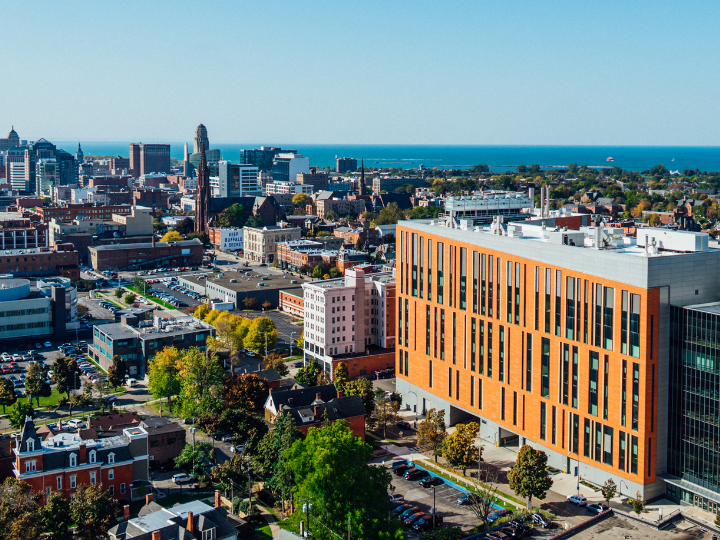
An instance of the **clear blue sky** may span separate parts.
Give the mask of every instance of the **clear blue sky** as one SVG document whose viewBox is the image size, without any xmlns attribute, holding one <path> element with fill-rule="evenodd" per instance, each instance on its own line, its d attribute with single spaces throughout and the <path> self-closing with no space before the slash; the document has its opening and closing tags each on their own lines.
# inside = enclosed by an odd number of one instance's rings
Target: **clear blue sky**
<svg viewBox="0 0 720 540">
<path fill-rule="evenodd" d="M 190 141 L 195 126 L 202 121 L 209 129 L 211 142 L 407 144 L 523 144 L 720 145 L 720 32 L 720 7 L 716 0 L 679 1 L 499 0 L 424 0 L 160 1 L 70 1 L 60 2 L 6 2 L 2 7 L 0 109 L 0 132 L 3 136 L 13 123 L 23 138 L 95 141 Z"/>
</svg>

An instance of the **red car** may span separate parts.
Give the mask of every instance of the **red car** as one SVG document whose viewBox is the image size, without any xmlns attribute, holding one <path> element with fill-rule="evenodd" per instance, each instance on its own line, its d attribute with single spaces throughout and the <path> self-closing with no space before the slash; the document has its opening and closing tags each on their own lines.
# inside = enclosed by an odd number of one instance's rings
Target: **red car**
<svg viewBox="0 0 720 540">
<path fill-rule="evenodd" d="M 423 512 L 419 512 L 417 513 L 412 515 L 406 519 L 405 519 L 404 523 L 406 526 L 410 526 L 421 518 L 426 516 L 428 515 Z"/>
</svg>

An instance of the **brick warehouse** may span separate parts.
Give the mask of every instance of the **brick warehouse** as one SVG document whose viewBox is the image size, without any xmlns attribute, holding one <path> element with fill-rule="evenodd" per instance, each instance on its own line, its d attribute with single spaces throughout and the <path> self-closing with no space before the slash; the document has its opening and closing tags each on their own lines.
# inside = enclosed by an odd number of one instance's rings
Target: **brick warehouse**
<svg viewBox="0 0 720 540">
<path fill-rule="evenodd" d="M 624 495 L 633 496 L 638 490 L 646 499 L 666 493 L 666 485 L 678 481 L 669 470 L 666 452 L 670 439 L 685 435 L 668 431 L 668 412 L 670 307 L 719 301 L 720 248 L 701 233 L 646 228 L 638 232 L 638 239 L 624 237 L 621 229 L 584 228 L 578 231 L 554 228 L 554 219 L 529 221 L 506 225 L 498 218 L 489 228 L 476 227 L 464 220 L 427 220 L 401 221 L 398 225 L 398 272 L 397 387 L 406 406 L 422 413 L 432 407 L 445 410 L 449 426 L 467 420 L 481 421 L 481 438 L 501 444 L 515 440 L 546 451 L 550 465 L 577 474 L 599 486 L 611 477 Z"/>
<path fill-rule="evenodd" d="M 89 256 L 93 269 L 97 271 L 110 270 L 121 270 L 184 266 L 198 266 L 202 263 L 203 251 L 203 244 L 197 239 L 174 242 L 156 242 L 154 238 L 152 242 L 129 244 L 122 244 L 88 247 Z"/>
</svg>

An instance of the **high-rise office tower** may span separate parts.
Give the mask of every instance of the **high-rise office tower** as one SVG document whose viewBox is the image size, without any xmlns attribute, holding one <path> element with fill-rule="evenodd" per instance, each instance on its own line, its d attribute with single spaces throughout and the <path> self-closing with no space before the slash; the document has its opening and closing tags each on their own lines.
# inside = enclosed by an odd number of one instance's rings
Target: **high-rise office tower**
<svg viewBox="0 0 720 540">
<path fill-rule="evenodd" d="M 336 169 L 337 173 L 342 174 L 348 172 L 355 172 L 357 169 L 357 160 L 354 158 L 345 157 L 341 158 L 336 158 Z"/>
<path fill-rule="evenodd" d="M 201 123 L 196 129 L 194 141 L 194 153 L 199 153 L 201 147 L 205 149 L 207 153 L 210 149 L 207 131 L 206 127 Z"/>
<path fill-rule="evenodd" d="M 78 148 L 75 155 L 75 158 L 78 164 L 82 164 L 84 161 L 84 152 L 82 151 L 80 143 L 78 143 Z"/>
<path fill-rule="evenodd" d="M 201 140 L 200 155 L 200 162 L 197 171 L 197 184 L 196 203 L 195 226 L 195 233 L 207 232 L 208 226 L 211 192 L 210 186 L 209 171 L 206 159 L 205 149 Z"/>
<path fill-rule="evenodd" d="M 131 143 L 129 146 L 130 174 L 136 178 L 143 175 L 151 173 L 168 173 L 171 171 L 170 158 L 170 144 L 145 144 L 141 143 L 137 144 Z"/>
</svg>

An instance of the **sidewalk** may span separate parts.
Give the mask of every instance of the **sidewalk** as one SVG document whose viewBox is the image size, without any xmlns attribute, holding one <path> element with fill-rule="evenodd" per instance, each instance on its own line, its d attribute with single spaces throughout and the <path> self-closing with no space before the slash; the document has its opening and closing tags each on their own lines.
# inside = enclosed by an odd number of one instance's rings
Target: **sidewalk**
<svg viewBox="0 0 720 540">
<path fill-rule="evenodd" d="M 263 517 L 269 526 L 271 531 L 271 534 L 273 538 L 279 533 L 280 527 L 278 526 L 274 515 L 267 510 L 263 505 L 257 504 L 254 508 L 258 508 Z"/>
</svg>

